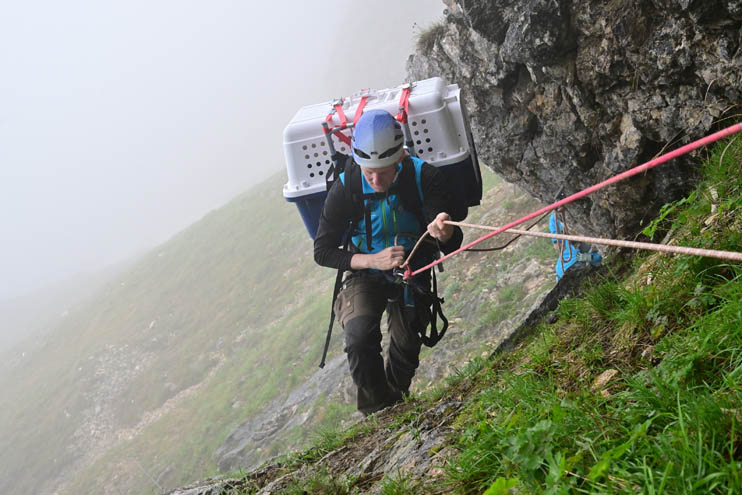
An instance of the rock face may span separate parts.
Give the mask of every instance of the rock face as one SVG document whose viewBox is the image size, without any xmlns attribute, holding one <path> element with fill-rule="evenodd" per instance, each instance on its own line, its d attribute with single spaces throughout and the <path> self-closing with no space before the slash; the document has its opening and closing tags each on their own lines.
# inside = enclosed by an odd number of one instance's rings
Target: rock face
<svg viewBox="0 0 742 495">
<path fill-rule="evenodd" d="M 353 392 L 352 383 L 346 371 L 347 366 L 344 355 L 339 355 L 329 361 L 323 369 L 316 372 L 306 383 L 292 391 L 287 397 L 279 397 L 266 406 L 261 413 L 243 423 L 229 434 L 222 445 L 215 453 L 221 471 L 225 472 L 238 468 L 254 468 L 266 457 L 262 450 L 274 440 L 294 428 L 306 425 L 311 418 L 311 407 L 319 397 L 329 395 L 329 399 L 348 403 Z"/>
<path fill-rule="evenodd" d="M 742 0 L 618 0 L 604 1 L 536 0 L 459 0 L 444 22 L 423 36 L 417 53 L 407 63 L 411 81 L 439 75 L 463 87 L 480 157 L 498 173 L 548 204 L 646 161 L 661 153 L 733 123 L 725 119 L 742 100 Z M 695 175 L 689 159 L 679 159 L 569 205 L 569 219 L 584 233 L 625 237 L 642 229 L 642 220 L 654 214 L 663 203 L 676 199 L 692 185 Z"/>
</svg>

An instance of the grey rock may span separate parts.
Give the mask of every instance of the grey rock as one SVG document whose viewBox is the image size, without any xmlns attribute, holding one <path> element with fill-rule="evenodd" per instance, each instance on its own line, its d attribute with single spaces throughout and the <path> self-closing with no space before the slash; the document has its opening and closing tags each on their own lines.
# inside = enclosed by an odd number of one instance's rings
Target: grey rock
<svg viewBox="0 0 742 495">
<path fill-rule="evenodd" d="M 545 318 L 548 323 L 554 323 L 559 317 L 553 312 L 557 309 L 559 302 L 566 297 L 578 295 L 585 289 L 587 281 L 599 274 L 604 274 L 608 271 L 605 266 L 598 266 L 586 265 L 584 266 L 575 266 L 566 271 L 555 287 L 551 290 L 536 304 L 531 309 L 528 315 L 505 339 L 501 341 L 491 357 L 499 353 L 510 352 L 536 329 L 536 325 Z"/>
<path fill-rule="evenodd" d="M 231 479 L 218 480 L 214 479 L 209 479 L 180 488 L 174 490 L 167 493 L 167 495 L 220 495 L 230 493 L 232 492 L 233 487 L 241 485 L 241 480 Z"/>
<path fill-rule="evenodd" d="M 576 2 L 565 0 L 468 0 L 446 18 L 445 31 L 430 50 L 411 56 L 407 64 L 411 81 L 439 75 L 462 86 L 481 160 L 494 170 L 546 203 L 576 192 L 651 159 L 659 153 L 697 139 L 724 125 L 723 119 L 742 98 L 742 0 L 631 0 Z M 696 178 L 692 157 L 682 157 L 569 205 L 568 211 L 576 229 L 593 235 L 628 237 L 642 229 L 644 220 L 653 216 L 664 203 L 675 200 L 691 188 Z"/>
<path fill-rule="evenodd" d="M 221 471 L 225 472 L 235 468 L 252 469 L 267 460 L 266 447 L 284 433 L 295 427 L 307 424 L 311 417 L 311 406 L 321 397 L 334 394 L 329 400 L 339 400 L 347 403 L 350 395 L 352 383 L 348 377 L 346 359 L 344 354 L 336 357 L 327 362 L 324 368 L 319 370 L 303 384 L 286 395 L 279 397 L 272 401 L 258 414 L 245 421 L 231 432 L 215 454 Z"/>
</svg>

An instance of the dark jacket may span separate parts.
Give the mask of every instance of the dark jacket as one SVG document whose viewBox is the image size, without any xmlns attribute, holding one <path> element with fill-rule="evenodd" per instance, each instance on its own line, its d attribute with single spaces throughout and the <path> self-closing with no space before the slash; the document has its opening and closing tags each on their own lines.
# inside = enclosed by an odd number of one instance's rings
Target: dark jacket
<svg viewBox="0 0 742 495">
<path fill-rule="evenodd" d="M 336 180 L 326 198 L 314 243 L 314 259 L 320 265 L 343 270 L 350 270 L 350 261 L 354 252 L 343 250 L 340 246 L 352 220 L 362 208 L 359 198 L 357 204 L 353 204 L 353 196 L 346 191 L 348 181 Z M 440 213 L 449 211 L 452 199 L 446 182 L 442 173 L 436 168 L 424 162 L 419 171 L 420 188 L 422 192 L 422 219 L 425 223 L 416 234 L 422 234 L 430 222 Z M 463 240 L 463 234 L 459 228 L 455 226 L 454 235 L 444 244 L 440 244 L 441 251 L 448 253 L 457 249 Z M 420 195 L 415 187 L 405 187 L 398 190 L 401 195 Z"/>
</svg>

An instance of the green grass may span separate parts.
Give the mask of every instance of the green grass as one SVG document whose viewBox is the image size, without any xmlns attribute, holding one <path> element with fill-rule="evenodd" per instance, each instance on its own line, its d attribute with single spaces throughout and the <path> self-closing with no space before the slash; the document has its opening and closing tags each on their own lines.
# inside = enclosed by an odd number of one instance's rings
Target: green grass
<svg viewBox="0 0 742 495">
<path fill-rule="evenodd" d="M 382 482 L 381 495 L 408 495 L 418 493 L 422 483 L 411 479 L 411 477 L 403 475 L 400 471 L 391 476 L 389 475 L 385 476 Z"/>
<path fill-rule="evenodd" d="M 546 239 L 537 239 L 527 245 L 527 246 L 522 252 L 522 257 L 529 259 L 537 259 L 546 262 L 553 262 L 558 258 L 551 242 Z"/>
<path fill-rule="evenodd" d="M 330 475 L 323 471 L 319 471 L 311 474 L 309 478 L 299 483 L 289 486 L 285 491 L 286 495 L 303 495 L 307 494 L 328 495 L 351 495 L 351 487 L 354 483 L 354 479 L 340 478 Z"/>
<path fill-rule="evenodd" d="M 626 278 L 611 276 L 593 286 L 582 298 L 562 301 L 556 325 L 542 328 L 539 336 L 513 354 L 487 364 L 474 376 L 480 392 L 458 422 L 460 454 L 447 470 L 454 493 L 497 493 L 506 483 L 515 484 L 519 493 L 742 493 L 742 413 L 742 266 L 693 256 L 639 256 L 639 271 Z M 719 147 L 705 167 L 706 179 L 686 201 L 680 201 L 656 226 L 676 230 L 677 244 L 742 250 L 742 223 L 734 212 L 740 204 L 742 185 L 738 172 L 742 146 L 728 149 L 724 164 L 718 165 Z M 592 387 L 596 377 L 609 368 L 617 371 L 603 392 Z M 715 188 L 717 220 L 709 225 L 711 210 L 709 188 Z"/>
<path fill-rule="evenodd" d="M 526 295 L 525 290 L 521 285 L 516 284 L 503 287 L 496 292 L 497 298 L 496 302 L 492 304 L 492 307 L 484 313 L 481 321 L 481 325 L 487 327 L 491 327 L 496 325 L 508 318 L 516 307 L 521 304 L 523 299 Z"/>
<path fill-rule="evenodd" d="M 638 254 L 631 259 L 616 259 L 603 278 L 592 281 L 582 296 L 561 301 L 555 324 L 542 323 L 532 337 L 513 352 L 489 359 L 475 358 L 448 378 L 445 384 L 416 397 L 387 429 L 396 432 L 412 424 L 421 412 L 443 397 L 468 395 L 467 405 L 454 421 L 450 444 L 460 453 L 450 459 L 436 493 L 475 494 L 716 494 L 742 493 L 742 265 L 700 257 Z M 736 212 L 742 204 L 742 178 L 739 173 L 742 143 L 728 149 L 723 163 L 719 165 L 720 147 L 714 150 L 704 168 L 705 179 L 692 194 L 654 224 L 655 232 L 672 232 L 676 244 L 742 251 L 742 220 Z M 380 481 L 379 491 L 386 494 L 428 493 L 422 481 L 397 472 Z M 318 440 L 322 452 L 358 438 L 336 432 Z M 496 296 L 504 304 L 523 298 L 515 287 L 504 287 Z M 308 471 L 330 476 L 317 466 L 305 466 Z M 600 384 L 596 380 L 607 372 L 613 377 Z M 463 280 L 455 288 L 467 287 Z"/>
<path fill-rule="evenodd" d="M 416 46 L 418 52 L 425 53 L 431 51 L 442 38 L 445 34 L 446 30 L 446 24 L 442 19 L 433 23 L 425 29 L 420 32 L 417 39 Z"/>
<path fill-rule="evenodd" d="M 123 491 L 145 493 L 158 491 L 135 463 L 145 465 L 169 489 L 217 471 L 213 454 L 233 428 L 274 397 L 291 389 L 316 369 L 324 340 L 321 327 L 312 322 L 326 322 L 332 283 L 325 270 L 304 260 L 311 259 L 311 244 L 294 206 L 280 198 L 281 175 L 277 176 L 206 217 L 138 261 L 128 273 L 108 285 L 87 307 L 67 317 L 42 349 L 28 358 L 27 363 L 0 378 L 4 393 L 0 399 L 0 492 L 35 493 L 46 475 L 54 476 L 70 465 L 69 447 L 76 445 L 78 432 L 95 424 L 94 401 L 113 413 L 105 421 L 117 428 L 141 428 L 141 434 L 118 442 L 96 461 L 88 463 L 67 486 L 67 493 L 91 493 L 113 478 Z M 161 416 L 147 419 L 146 412 L 158 410 L 174 399 L 175 407 L 165 408 Z M 306 436 L 297 439 L 296 448 L 309 443 Z M 340 350 L 337 332 L 333 349 Z M 317 292 L 323 297 L 308 297 Z"/>
</svg>

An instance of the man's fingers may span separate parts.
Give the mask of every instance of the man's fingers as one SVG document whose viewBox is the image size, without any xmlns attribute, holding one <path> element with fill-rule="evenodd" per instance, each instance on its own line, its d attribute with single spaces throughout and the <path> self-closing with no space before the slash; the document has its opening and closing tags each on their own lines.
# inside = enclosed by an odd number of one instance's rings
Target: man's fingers
<svg viewBox="0 0 742 495">
<path fill-rule="evenodd" d="M 453 226 L 447 225 L 445 222 L 450 219 L 450 215 L 444 212 L 440 212 L 428 226 L 428 231 L 431 236 L 444 242 L 448 240 L 453 232 Z"/>
<path fill-rule="evenodd" d="M 394 249 L 392 252 L 393 268 L 400 266 L 404 259 L 404 250 L 405 249 L 400 246 L 395 246 L 395 248 L 399 247 L 401 249 Z"/>
<path fill-rule="evenodd" d="M 387 270 L 395 268 L 399 266 L 403 263 L 405 254 L 403 246 L 390 246 L 376 254 L 377 264 L 376 269 Z"/>
<path fill-rule="evenodd" d="M 428 228 L 429 233 L 434 237 L 438 237 L 441 235 L 443 226 L 439 223 L 437 219 L 432 222 L 431 223 Z"/>
</svg>

